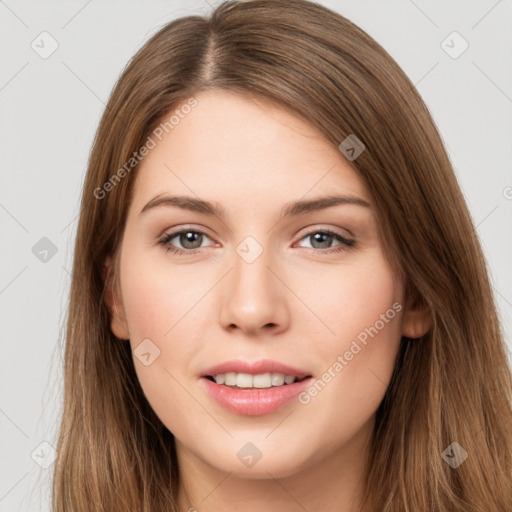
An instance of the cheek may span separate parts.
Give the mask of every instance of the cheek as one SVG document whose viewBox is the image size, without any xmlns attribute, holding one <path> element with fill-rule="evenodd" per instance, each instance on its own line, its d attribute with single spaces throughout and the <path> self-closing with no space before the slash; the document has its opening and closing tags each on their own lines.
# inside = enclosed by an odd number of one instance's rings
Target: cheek
<svg viewBox="0 0 512 512">
<path fill-rule="evenodd" d="M 201 339 L 200 327 L 193 320 L 196 306 L 205 292 L 205 286 L 193 285 L 191 272 L 181 272 L 175 268 L 171 271 L 163 265 L 157 266 L 154 260 L 145 267 L 141 258 L 126 258 L 122 272 L 122 283 L 123 301 L 130 334 L 130 341 L 135 367 L 139 382 L 150 405 L 165 425 L 178 431 L 185 430 L 183 418 L 199 418 L 197 407 L 184 387 L 189 362 L 197 349 L 196 341 Z M 137 356 L 149 352 L 150 365 Z"/>
<path fill-rule="evenodd" d="M 194 315 L 193 308 L 201 299 L 207 288 L 207 284 L 202 284 L 199 279 L 184 267 L 175 267 L 171 268 L 165 265 L 165 251 L 162 249 L 163 258 L 143 255 L 127 258 L 123 270 L 122 279 L 123 302 L 130 332 L 133 342 L 139 339 L 148 338 L 168 344 L 180 328 L 183 322 L 188 323 L 189 315 Z M 146 257 L 147 265 L 143 264 Z"/>
<path fill-rule="evenodd" d="M 302 327 L 311 332 L 316 331 L 317 348 L 327 355 L 348 349 L 352 340 L 359 338 L 363 341 L 368 332 L 376 323 L 382 343 L 387 343 L 384 339 L 392 341 L 400 337 L 400 317 L 401 302 L 400 284 L 385 263 L 379 251 L 375 251 L 353 265 L 327 266 L 314 272 L 304 272 L 292 278 L 296 284 L 294 290 L 304 301 L 313 314 L 301 315 L 296 311 L 295 321 L 302 322 Z"/>
<path fill-rule="evenodd" d="M 158 375 L 166 369 L 173 371 L 169 366 L 170 353 L 173 360 L 180 361 L 188 346 L 175 336 L 187 318 L 187 310 L 192 302 L 197 300 L 197 292 L 183 274 L 175 270 L 171 272 L 155 258 L 155 253 L 146 255 L 135 248 L 131 251 L 127 250 L 121 268 L 122 295 L 124 310 L 128 325 L 131 347 L 134 354 L 134 363 L 142 384 L 155 375 L 155 369 L 159 369 Z M 147 368 L 137 360 L 138 346 L 145 340 L 150 340 L 149 349 L 159 356 Z"/>
<path fill-rule="evenodd" d="M 323 433 L 330 431 L 332 435 L 331 439 L 336 439 L 340 432 L 354 433 L 372 416 L 381 402 L 391 378 L 401 338 L 401 326 L 402 310 L 400 285 L 381 259 L 374 259 L 371 264 L 345 269 L 330 280 L 324 279 L 327 285 L 322 296 L 317 295 L 316 312 L 329 327 L 316 346 L 317 350 L 316 356 L 323 362 L 323 367 L 319 369 L 316 382 L 305 392 L 302 403 L 314 413 L 318 422 L 324 426 Z"/>
</svg>

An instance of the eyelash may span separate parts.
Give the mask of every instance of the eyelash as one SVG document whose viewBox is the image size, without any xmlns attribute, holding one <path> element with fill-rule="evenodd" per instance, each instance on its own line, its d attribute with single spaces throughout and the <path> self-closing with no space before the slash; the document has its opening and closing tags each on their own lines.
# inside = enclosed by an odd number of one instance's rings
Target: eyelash
<svg viewBox="0 0 512 512">
<path fill-rule="evenodd" d="M 319 230 L 317 229 L 305 234 L 300 240 L 319 233 L 332 236 L 341 243 L 333 249 L 326 249 L 326 250 L 311 248 L 306 248 L 313 252 L 325 255 L 342 252 L 355 246 L 355 240 L 348 239 L 333 231 L 327 229 L 325 230 Z M 184 228 L 165 235 L 160 239 L 158 243 L 165 248 L 167 253 L 174 248 L 173 255 L 183 256 L 196 254 L 201 249 L 181 249 L 170 244 L 170 240 L 181 234 L 190 232 L 207 236 L 209 238 L 205 232 L 196 229 Z"/>
</svg>

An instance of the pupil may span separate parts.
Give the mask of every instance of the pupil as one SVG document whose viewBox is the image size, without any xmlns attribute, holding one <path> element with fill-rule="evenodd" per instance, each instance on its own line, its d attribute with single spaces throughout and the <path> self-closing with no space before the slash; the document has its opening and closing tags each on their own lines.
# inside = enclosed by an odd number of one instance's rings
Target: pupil
<svg viewBox="0 0 512 512">
<path fill-rule="evenodd" d="M 180 242 L 184 247 L 193 249 L 198 247 L 202 244 L 199 243 L 199 245 L 195 245 L 193 244 L 197 242 L 198 237 L 200 242 L 201 240 L 199 237 L 203 236 L 199 233 L 192 232 L 182 233 Z M 191 244 L 192 246 L 189 245 Z"/>
<path fill-rule="evenodd" d="M 324 248 L 329 247 L 329 244 L 333 236 L 325 233 L 317 233 L 313 235 L 313 239 L 321 244 L 323 249 Z M 322 242 L 321 238 L 325 238 L 327 239 Z M 312 247 L 315 247 L 314 243 Z"/>
</svg>

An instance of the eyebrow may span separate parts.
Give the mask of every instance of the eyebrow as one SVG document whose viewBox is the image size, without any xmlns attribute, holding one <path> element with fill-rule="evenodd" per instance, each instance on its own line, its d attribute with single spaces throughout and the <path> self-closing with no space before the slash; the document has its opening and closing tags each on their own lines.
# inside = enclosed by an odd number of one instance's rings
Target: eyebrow
<svg viewBox="0 0 512 512">
<path fill-rule="evenodd" d="M 350 195 L 330 195 L 328 196 L 307 200 L 299 200 L 284 204 L 281 212 L 280 219 L 287 217 L 297 216 L 306 213 L 317 211 L 338 205 L 354 205 L 367 208 L 371 208 L 370 204 L 361 198 Z M 188 196 L 156 196 L 145 205 L 139 214 L 140 215 L 149 210 L 161 206 L 174 207 L 203 214 L 221 219 L 225 219 L 225 209 L 219 204 Z"/>
</svg>

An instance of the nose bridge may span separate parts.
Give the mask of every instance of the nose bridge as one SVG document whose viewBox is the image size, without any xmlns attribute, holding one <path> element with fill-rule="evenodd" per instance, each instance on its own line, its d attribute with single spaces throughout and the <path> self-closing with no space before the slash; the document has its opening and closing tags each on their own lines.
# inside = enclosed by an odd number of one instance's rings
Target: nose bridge
<svg viewBox="0 0 512 512">
<path fill-rule="evenodd" d="M 270 286 L 268 277 L 271 273 L 268 268 L 271 263 L 271 259 L 270 251 L 258 247 L 250 242 L 242 242 L 237 248 L 233 263 L 234 267 L 232 276 L 234 291 L 240 294 L 247 299 L 253 297 L 262 295 L 267 295 L 271 294 Z"/>
<path fill-rule="evenodd" d="M 221 322 L 224 327 L 237 326 L 243 330 L 252 332 L 269 325 L 283 327 L 287 320 L 285 298 L 282 289 L 282 285 L 269 269 L 273 264 L 274 255 L 253 237 L 248 236 L 236 247 L 232 262 L 233 268 L 228 277 L 222 298 L 221 313 Z"/>
</svg>

